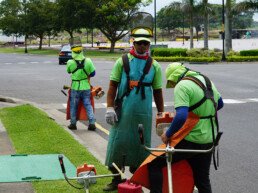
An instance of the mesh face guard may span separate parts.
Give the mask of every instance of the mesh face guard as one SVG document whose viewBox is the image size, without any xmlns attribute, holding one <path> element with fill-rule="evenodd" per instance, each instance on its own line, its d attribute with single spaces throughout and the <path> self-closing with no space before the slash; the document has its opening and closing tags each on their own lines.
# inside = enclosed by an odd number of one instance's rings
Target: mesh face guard
<svg viewBox="0 0 258 193">
<path fill-rule="evenodd" d="M 140 12 L 133 14 L 131 18 L 130 24 L 131 32 L 131 36 L 136 37 L 134 35 L 138 29 L 143 29 L 148 31 L 148 36 L 146 38 L 152 37 L 153 35 L 153 28 L 154 24 L 152 15 L 148 13 L 144 12 Z M 142 36 L 140 37 L 144 37 L 146 36 Z"/>
</svg>

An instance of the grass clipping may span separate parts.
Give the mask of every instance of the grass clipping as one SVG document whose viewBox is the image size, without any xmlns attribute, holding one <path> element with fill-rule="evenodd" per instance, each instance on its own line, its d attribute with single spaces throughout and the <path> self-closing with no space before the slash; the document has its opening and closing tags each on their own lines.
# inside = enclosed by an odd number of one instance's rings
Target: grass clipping
<svg viewBox="0 0 258 193">
<path fill-rule="evenodd" d="M 72 136 L 53 120 L 44 112 L 30 105 L 23 105 L 15 107 L 11 107 L 0 109 L 0 118 L 16 151 L 17 154 L 63 154 L 76 166 L 81 165 L 84 163 L 95 165 L 98 174 L 105 174 L 109 173 L 106 167 L 99 162 L 96 158 L 87 151 L 85 147 L 76 141 Z M 65 181 L 61 180 L 62 181 L 43 181 L 33 182 L 33 186 L 36 193 L 58 193 L 85 192 L 85 190 L 77 190 L 68 185 Z M 102 192 L 102 189 L 107 183 L 111 181 L 111 178 L 98 178 L 97 184 L 91 185 L 90 190 L 92 192 Z"/>
</svg>

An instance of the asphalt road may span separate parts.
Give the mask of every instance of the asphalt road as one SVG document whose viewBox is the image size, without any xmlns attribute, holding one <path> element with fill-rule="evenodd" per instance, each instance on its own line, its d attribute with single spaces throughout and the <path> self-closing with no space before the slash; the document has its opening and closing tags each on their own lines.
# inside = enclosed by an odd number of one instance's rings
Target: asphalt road
<svg viewBox="0 0 258 193">
<path fill-rule="evenodd" d="M 221 129 L 224 133 L 220 145 L 220 166 L 218 171 L 214 171 L 213 166 L 211 169 L 211 178 L 214 193 L 256 193 L 258 189 L 258 142 L 257 138 L 258 134 L 257 122 L 258 102 L 258 81 L 257 77 L 258 67 L 258 63 L 247 63 L 235 64 L 221 63 L 217 64 L 200 65 L 186 64 L 189 68 L 199 71 L 209 76 L 213 81 L 221 93 L 225 102 L 225 106 L 219 113 L 220 123 Z M 41 56 L 17 54 L 0 54 L 0 95 L 3 96 L 16 98 L 34 102 L 39 104 L 48 105 L 63 111 L 67 98 L 60 91 L 63 85 L 70 85 L 70 79 L 65 69 L 65 65 L 58 65 L 57 57 L 53 56 Z M 92 79 L 92 85 L 100 85 L 107 92 L 109 75 L 115 61 L 100 59 L 93 59 L 96 69 L 96 77 Z M 109 129 L 104 119 L 106 98 L 105 97 L 95 101 L 97 122 L 104 128 Z M 173 111 L 173 90 L 164 90 L 164 96 L 167 111 Z M 161 142 L 160 141 L 153 129 L 153 147 Z M 107 135 L 101 131 L 97 131 L 103 138 L 107 139 Z M 163 74 L 168 63 L 162 63 Z M 154 113 L 157 111 L 153 107 Z"/>
</svg>

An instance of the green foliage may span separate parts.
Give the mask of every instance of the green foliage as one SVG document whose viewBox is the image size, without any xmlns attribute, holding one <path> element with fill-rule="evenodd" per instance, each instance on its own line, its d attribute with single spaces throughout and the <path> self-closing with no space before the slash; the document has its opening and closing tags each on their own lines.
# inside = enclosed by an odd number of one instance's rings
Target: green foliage
<svg viewBox="0 0 258 193">
<path fill-rule="evenodd" d="M 203 49 L 196 48 L 188 50 L 187 51 L 187 56 L 194 57 L 221 57 L 221 55 L 222 53 L 215 50 L 209 50 Z"/>
<path fill-rule="evenodd" d="M 219 57 L 154 57 L 155 60 L 165 62 L 185 62 L 183 61 L 190 62 L 217 62 L 221 61 L 221 58 Z"/>
<path fill-rule="evenodd" d="M 115 59 L 116 59 L 119 57 L 121 57 L 122 53 L 120 52 L 111 53 L 107 50 L 103 51 L 88 49 L 90 50 L 85 50 L 85 53 L 86 57 L 95 58 Z M 30 54 L 45 55 L 55 55 L 57 58 L 58 56 L 59 50 L 53 49 L 40 49 L 42 50 L 37 49 L 29 48 L 28 51 Z M 0 48 L 0 53 L 15 53 L 24 54 L 24 48 Z"/>
<path fill-rule="evenodd" d="M 78 30 L 84 27 L 89 28 L 93 28 L 94 26 L 93 18 L 95 13 L 95 9 L 94 7 L 95 1 L 91 0 L 78 0 L 74 1 L 68 0 L 56 0 L 58 9 L 57 14 L 59 19 L 58 24 L 62 30 L 64 30 L 68 32 L 71 38 L 72 36 L 73 38 L 73 32 Z"/>
<path fill-rule="evenodd" d="M 180 48 L 155 48 L 151 50 L 151 55 L 154 56 L 160 56 L 164 57 L 175 56 L 187 56 L 186 52 L 187 50 L 188 49 Z"/>
<path fill-rule="evenodd" d="M 109 173 L 106 167 L 101 164 L 93 155 L 89 153 L 85 147 L 78 142 L 66 131 L 43 112 L 30 105 L 22 105 L 22 106 L 0 109 L 0 118 L 4 125 L 12 142 L 15 147 L 16 153 L 21 154 L 64 154 L 74 165 L 81 165 L 86 162 L 86 163 L 95 165 L 98 174 L 105 174 Z M 71 187 L 64 181 L 43 181 L 33 182 L 33 186 L 36 193 L 68 193 L 85 192 L 85 190 L 80 191 Z M 110 181 L 110 178 L 102 178 L 98 179 L 98 183 L 90 186 L 91 192 L 102 192 L 102 188 Z"/>
<path fill-rule="evenodd" d="M 258 49 L 256 50 L 244 50 L 240 51 L 240 56 L 258 56 Z"/>
<path fill-rule="evenodd" d="M 245 62 L 254 61 L 258 61 L 258 56 L 229 56 L 228 58 L 227 56 L 227 61 L 230 62 Z"/>
<path fill-rule="evenodd" d="M 122 38 L 128 33 L 127 30 L 129 29 L 130 19 L 133 13 L 135 13 L 139 7 L 142 3 L 141 0 L 126 0 L 128 1 L 120 0 L 96 0 L 94 4 L 97 4 L 96 11 L 96 15 L 94 18 L 94 23 L 99 30 L 106 36 L 111 43 L 111 45 L 110 52 L 114 52 L 115 43 Z"/>
<path fill-rule="evenodd" d="M 242 12 L 239 14 L 233 14 L 232 23 L 232 28 L 235 29 L 245 29 L 252 26 L 253 20 L 253 15 L 254 15 L 253 11 L 248 11 L 246 12 Z"/>
<path fill-rule="evenodd" d="M 57 14 L 54 14 L 58 11 L 57 10 L 56 4 L 52 3 L 47 0 L 32 0 L 26 4 L 26 30 L 30 33 L 28 34 L 33 35 L 36 37 L 40 38 L 40 42 L 39 46 L 40 50 L 42 46 L 42 40 L 45 35 L 51 35 L 55 33 L 55 32 L 59 30 L 56 26 L 57 19 Z"/>
<path fill-rule="evenodd" d="M 4 0 L 0 2 L 0 29 L 2 29 L 3 33 L 8 36 L 14 34 L 18 36 L 19 36 L 22 34 L 23 30 L 23 24 L 21 16 L 20 18 L 21 14 L 22 4 L 18 1 L 20 0 Z"/>
<path fill-rule="evenodd" d="M 170 5 L 163 8 L 158 12 L 157 17 L 157 23 L 159 28 L 163 30 L 169 31 L 179 27 L 183 27 L 183 21 L 182 19 L 184 14 L 181 9 L 181 3 L 177 2 L 174 2 L 170 4 Z"/>
<path fill-rule="evenodd" d="M 239 56 L 241 54 L 239 52 L 232 50 L 230 50 L 227 54 L 227 56 Z"/>
</svg>

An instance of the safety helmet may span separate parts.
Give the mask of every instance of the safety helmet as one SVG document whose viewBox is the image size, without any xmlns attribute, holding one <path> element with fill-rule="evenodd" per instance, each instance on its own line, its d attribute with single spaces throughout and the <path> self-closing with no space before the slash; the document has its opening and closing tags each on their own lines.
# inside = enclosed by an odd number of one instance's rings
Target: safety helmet
<svg viewBox="0 0 258 193">
<path fill-rule="evenodd" d="M 186 70 L 186 68 L 183 64 L 178 62 L 174 62 L 174 63 L 169 64 L 166 69 L 165 73 L 167 81 L 166 88 L 173 88 L 178 81 L 180 77 Z"/>
<path fill-rule="evenodd" d="M 135 42 L 144 41 L 150 42 L 152 41 L 148 38 L 152 37 L 152 32 L 148 29 L 141 28 L 139 29 L 134 29 L 132 32 L 131 36 L 133 37 L 133 41 Z"/>
</svg>

